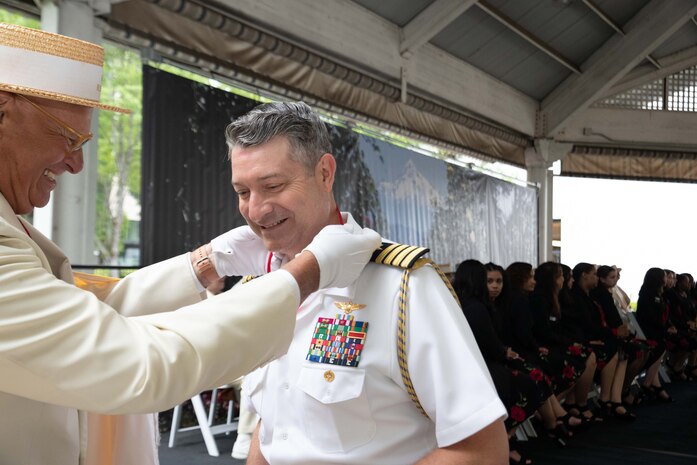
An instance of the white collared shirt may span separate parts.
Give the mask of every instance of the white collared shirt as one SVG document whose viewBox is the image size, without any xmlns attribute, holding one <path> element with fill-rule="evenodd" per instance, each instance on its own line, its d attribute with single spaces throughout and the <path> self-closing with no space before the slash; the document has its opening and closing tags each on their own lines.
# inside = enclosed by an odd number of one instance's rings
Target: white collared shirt
<svg viewBox="0 0 697 465">
<path fill-rule="evenodd" d="M 415 462 L 435 448 L 451 445 L 464 439 L 507 414 L 498 397 L 472 333 L 459 307 L 435 271 L 427 266 L 412 273 L 409 285 L 408 359 L 411 378 L 421 403 L 430 418 L 424 417 L 417 409 L 404 389 L 398 365 L 396 348 L 397 306 L 401 269 L 370 263 L 354 284 L 346 288 L 333 288 L 313 293 L 299 308 L 293 341 L 286 355 L 247 376 L 243 389 L 253 408 L 261 417 L 260 444 L 262 453 L 271 465 L 353 464 L 402 465 Z M 341 311 L 333 304 L 348 301 L 367 306 L 350 314 L 357 320 L 370 323 L 358 367 L 330 365 L 306 360 L 318 317 L 335 318 Z"/>
</svg>

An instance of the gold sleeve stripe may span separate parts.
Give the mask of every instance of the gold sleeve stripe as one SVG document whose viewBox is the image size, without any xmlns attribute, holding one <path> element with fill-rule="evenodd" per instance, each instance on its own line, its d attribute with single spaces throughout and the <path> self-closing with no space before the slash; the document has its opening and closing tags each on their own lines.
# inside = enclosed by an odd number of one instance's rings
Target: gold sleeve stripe
<svg viewBox="0 0 697 465">
<path fill-rule="evenodd" d="M 373 261 L 377 263 L 383 263 L 385 256 L 389 254 L 389 253 L 400 245 L 401 244 L 395 244 L 383 243 L 382 246 L 382 251 L 377 255 Z"/>
<path fill-rule="evenodd" d="M 371 260 L 374 263 L 403 268 L 409 268 L 413 267 L 417 260 L 430 251 L 428 248 L 395 243 L 383 242 L 380 248 L 375 251 Z"/>
<path fill-rule="evenodd" d="M 430 250 L 423 247 L 414 247 L 413 250 L 406 254 L 398 264 L 401 268 L 410 268 L 414 265 L 415 261 L 425 254 Z"/>
<path fill-rule="evenodd" d="M 396 265 L 398 262 L 395 261 L 395 259 L 401 252 L 410 248 L 412 246 L 400 244 L 395 248 L 384 258 L 383 262 L 388 265 Z"/>
</svg>

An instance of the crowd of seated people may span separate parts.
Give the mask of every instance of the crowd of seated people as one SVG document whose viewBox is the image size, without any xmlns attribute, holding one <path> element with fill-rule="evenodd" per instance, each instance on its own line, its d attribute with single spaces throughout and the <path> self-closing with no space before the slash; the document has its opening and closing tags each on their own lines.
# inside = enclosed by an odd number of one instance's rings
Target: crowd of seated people
<svg viewBox="0 0 697 465">
<path fill-rule="evenodd" d="M 499 394 L 508 411 L 507 427 L 510 439 L 510 463 L 532 464 L 516 440 L 516 431 L 526 420 L 534 418 L 545 437 L 561 448 L 571 438 L 589 427 L 610 420 L 633 421 L 637 418 L 633 407 L 643 402 L 672 402 L 673 398 L 662 385 L 659 373 L 662 363 L 668 368 L 674 380 L 697 380 L 697 292 L 692 276 L 652 267 L 646 273 L 634 314 L 627 295 L 617 284 L 621 270 L 613 266 L 579 263 L 573 268 L 554 262 L 545 262 L 535 269 L 530 263 L 515 262 L 505 269 L 497 264 L 466 260 L 456 269 L 453 285 Z M 592 392 L 598 393 L 593 402 L 588 402 Z"/>
</svg>

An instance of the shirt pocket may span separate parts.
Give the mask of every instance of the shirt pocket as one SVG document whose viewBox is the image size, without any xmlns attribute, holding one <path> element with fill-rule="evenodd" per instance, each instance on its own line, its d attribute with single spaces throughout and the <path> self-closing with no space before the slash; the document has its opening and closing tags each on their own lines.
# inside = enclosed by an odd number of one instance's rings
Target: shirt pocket
<svg viewBox="0 0 697 465">
<path fill-rule="evenodd" d="M 303 393 L 301 416 L 307 436 L 317 448 L 325 452 L 345 452 L 370 442 L 375 435 L 376 429 L 365 390 L 365 370 L 360 368 L 346 367 L 321 364 L 303 365 L 296 385 Z"/>
</svg>

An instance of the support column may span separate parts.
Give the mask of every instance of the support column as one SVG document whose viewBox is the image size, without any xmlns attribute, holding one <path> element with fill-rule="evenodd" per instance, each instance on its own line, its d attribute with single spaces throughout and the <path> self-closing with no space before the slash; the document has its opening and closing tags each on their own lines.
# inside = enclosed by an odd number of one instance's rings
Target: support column
<svg viewBox="0 0 697 465">
<path fill-rule="evenodd" d="M 536 139 L 533 147 L 528 148 L 525 153 L 527 170 L 527 178 L 529 182 L 534 183 L 538 186 L 538 263 L 542 263 L 553 259 L 552 237 L 553 215 L 553 174 L 551 170 L 553 162 L 560 160 L 572 150 L 572 144 L 556 142 L 550 139 Z"/>
<path fill-rule="evenodd" d="M 94 135 L 93 139 L 83 147 L 84 168 L 81 173 L 74 175 L 66 173 L 60 176 L 50 202 L 45 208 L 34 210 L 34 224 L 38 228 L 61 248 L 72 262 L 78 264 L 95 264 L 94 247 L 94 237 L 96 218 L 96 197 L 98 154 L 98 113 L 94 110 L 91 125 L 91 131 Z M 57 2 L 50 0 L 42 0 L 40 4 L 41 10 L 41 28 L 47 31 L 61 34 L 98 44 L 102 43 L 102 32 L 95 25 L 93 4 L 98 3 L 78 0 L 64 0 Z"/>
</svg>

